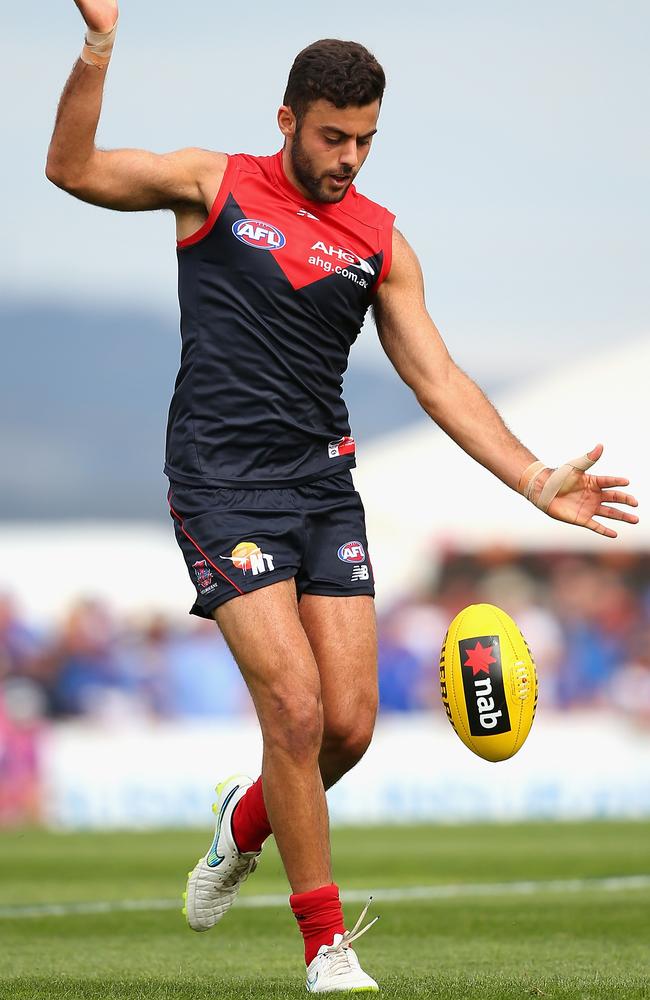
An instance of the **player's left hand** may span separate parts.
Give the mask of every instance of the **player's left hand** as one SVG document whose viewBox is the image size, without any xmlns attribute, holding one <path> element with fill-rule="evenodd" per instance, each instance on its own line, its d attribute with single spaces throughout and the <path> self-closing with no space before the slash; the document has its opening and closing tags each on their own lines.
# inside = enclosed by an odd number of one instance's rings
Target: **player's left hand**
<svg viewBox="0 0 650 1000">
<path fill-rule="evenodd" d="M 611 528 L 600 523 L 594 518 L 602 517 L 634 524 L 639 520 L 637 515 L 626 510 L 620 510 L 610 504 L 620 504 L 630 507 L 637 507 L 638 503 L 634 496 L 617 488 L 629 485 L 629 479 L 612 476 L 596 476 L 573 468 L 548 508 L 547 513 L 555 519 L 585 527 L 607 537 L 616 538 L 618 533 Z M 603 444 L 599 444 L 587 454 L 591 462 L 595 462 L 602 456 Z"/>
</svg>

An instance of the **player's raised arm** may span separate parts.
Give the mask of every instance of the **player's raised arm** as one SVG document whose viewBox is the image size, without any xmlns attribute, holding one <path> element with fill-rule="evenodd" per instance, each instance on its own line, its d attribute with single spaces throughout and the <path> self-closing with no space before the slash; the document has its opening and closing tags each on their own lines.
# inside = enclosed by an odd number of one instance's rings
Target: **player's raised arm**
<svg viewBox="0 0 650 1000">
<path fill-rule="evenodd" d="M 106 74 L 117 30 L 118 8 L 116 0 L 75 0 L 88 29 L 82 55 L 75 65 L 62 95 L 47 160 L 46 175 L 55 184 L 84 201 L 104 207 L 126 211 L 138 211 L 168 208 L 195 211 L 199 226 L 214 199 L 226 165 L 226 155 L 198 149 L 187 149 L 162 155 L 135 149 L 99 150 L 94 143 L 100 115 Z"/>
<path fill-rule="evenodd" d="M 393 241 L 393 261 L 390 273 L 378 290 L 374 309 L 380 340 L 384 349 L 400 376 L 413 390 L 421 406 L 438 425 L 472 457 L 513 489 L 522 493 L 537 506 L 556 519 L 584 526 L 610 537 L 616 537 L 616 532 L 595 520 L 595 516 L 636 523 L 638 516 L 608 505 L 613 503 L 636 507 L 635 497 L 616 489 L 629 484 L 626 478 L 588 475 L 587 470 L 601 456 L 602 446 L 597 446 L 590 453 L 555 470 L 546 468 L 507 428 L 496 409 L 479 388 L 454 362 L 426 309 L 422 273 L 416 255 L 402 235 L 395 230 Z"/>
</svg>

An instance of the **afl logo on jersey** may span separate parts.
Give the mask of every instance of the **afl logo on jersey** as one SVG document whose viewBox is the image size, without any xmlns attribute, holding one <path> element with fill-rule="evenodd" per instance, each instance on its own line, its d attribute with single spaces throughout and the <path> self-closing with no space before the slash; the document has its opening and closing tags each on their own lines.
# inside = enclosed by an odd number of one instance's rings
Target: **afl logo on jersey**
<svg viewBox="0 0 650 1000">
<path fill-rule="evenodd" d="M 353 540 L 346 543 L 339 548 L 337 554 L 339 559 L 347 563 L 362 563 L 365 559 L 365 552 L 362 543 L 356 540 Z"/>
<path fill-rule="evenodd" d="M 232 233 L 243 243 L 254 248 L 273 251 L 281 249 L 286 243 L 286 239 L 283 233 L 272 225 L 259 220 L 249 219 L 240 219 L 232 225 Z"/>
</svg>

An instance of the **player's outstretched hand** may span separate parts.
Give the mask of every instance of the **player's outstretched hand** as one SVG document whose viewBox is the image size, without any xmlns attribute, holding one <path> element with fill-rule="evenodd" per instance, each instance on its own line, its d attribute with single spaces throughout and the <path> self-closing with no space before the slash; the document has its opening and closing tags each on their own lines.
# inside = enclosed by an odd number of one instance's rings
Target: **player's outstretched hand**
<svg viewBox="0 0 650 1000">
<path fill-rule="evenodd" d="M 608 537 L 617 537 L 617 532 L 595 520 L 595 517 L 603 517 L 633 524 L 639 521 L 638 515 L 609 505 L 619 504 L 629 507 L 638 507 L 635 497 L 617 488 L 629 485 L 629 479 L 612 476 L 597 476 L 574 469 L 569 475 L 557 495 L 551 502 L 548 508 L 548 514 L 555 519 L 582 526 Z M 599 444 L 587 454 L 590 461 L 595 462 L 602 456 L 603 444 Z"/>
<path fill-rule="evenodd" d="M 109 32 L 115 24 L 118 18 L 118 5 L 117 0 L 74 0 L 88 28 L 95 31 L 102 32 Z"/>
</svg>

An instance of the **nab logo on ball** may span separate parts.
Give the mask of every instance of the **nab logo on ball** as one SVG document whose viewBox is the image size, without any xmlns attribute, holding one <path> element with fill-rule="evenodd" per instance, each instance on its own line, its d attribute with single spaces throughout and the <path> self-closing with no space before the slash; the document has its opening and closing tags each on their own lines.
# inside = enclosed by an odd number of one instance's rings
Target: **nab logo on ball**
<svg viewBox="0 0 650 1000">
<path fill-rule="evenodd" d="M 365 553 L 364 548 L 361 542 L 354 540 L 346 543 L 338 549 L 338 558 L 347 563 L 362 563 L 365 559 Z"/>
<path fill-rule="evenodd" d="M 470 731 L 473 736 L 505 733 L 510 731 L 511 727 L 503 680 L 499 636 L 482 636 L 458 641 L 461 660 L 463 684 Z"/>
<path fill-rule="evenodd" d="M 283 233 L 271 224 L 259 220 L 249 219 L 241 219 L 233 224 L 232 231 L 238 240 L 247 245 L 257 249 L 273 251 L 278 250 L 285 246 L 286 239 Z"/>
<path fill-rule="evenodd" d="M 518 752 L 529 734 L 535 715 L 538 688 L 534 661 L 523 636 L 513 619 L 503 610 L 491 604 L 477 604 L 463 609 L 451 623 L 441 651 L 440 662 L 441 697 L 448 719 L 462 742 L 481 758 L 494 762 L 505 760 Z"/>
</svg>

